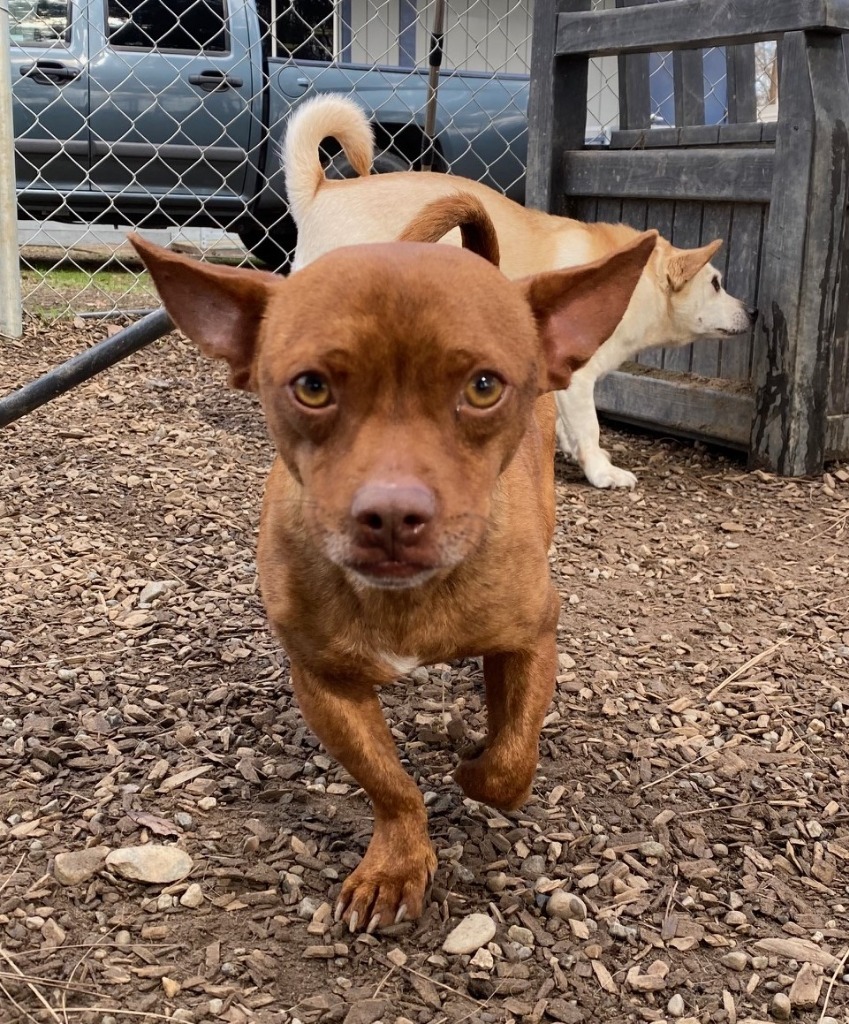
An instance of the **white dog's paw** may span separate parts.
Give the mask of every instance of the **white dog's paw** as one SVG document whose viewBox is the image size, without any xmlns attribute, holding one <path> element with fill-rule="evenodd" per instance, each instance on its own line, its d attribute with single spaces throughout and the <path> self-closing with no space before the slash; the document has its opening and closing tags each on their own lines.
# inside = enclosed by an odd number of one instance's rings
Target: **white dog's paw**
<svg viewBox="0 0 849 1024">
<path fill-rule="evenodd" d="M 637 478 L 633 473 L 619 468 L 608 462 L 584 466 L 584 472 L 589 482 L 596 488 L 623 488 L 634 489 L 637 484 Z"/>
</svg>

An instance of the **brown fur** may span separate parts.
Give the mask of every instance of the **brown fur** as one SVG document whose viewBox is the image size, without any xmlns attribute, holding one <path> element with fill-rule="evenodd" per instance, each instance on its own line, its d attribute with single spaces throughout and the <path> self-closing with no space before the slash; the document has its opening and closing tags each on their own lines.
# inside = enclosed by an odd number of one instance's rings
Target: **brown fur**
<svg viewBox="0 0 849 1024">
<path fill-rule="evenodd" d="M 262 513 L 257 559 L 262 593 L 270 621 L 290 655 L 292 685 L 305 718 L 325 746 L 365 789 L 374 806 L 374 834 L 363 861 L 344 883 L 336 914 L 354 931 L 418 916 L 436 864 L 421 794 L 403 770 L 374 690 L 417 665 L 482 654 L 490 730 L 484 751 L 460 764 L 455 777 L 468 797 L 507 809 L 519 806 L 530 792 L 538 754 L 538 737 L 554 688 L 559 600 L 549 575 L 548 551 L 554 529 L 554 403 L 551 395 L 616 327 L 655 243 L 650 234 L 592 267 L 557 271 L 520 282 L 508 282 L 495 267 L 463 250 L 405 243 L 339 249 L 287 279 L 205 265 L 133 238 L 175 323 L 209 355 L 227 360 L 235 386 L 258 390 L 278 456 L 269 475 Z M 407 534 L 368 534 L 375 524 L 355 517 L 358 500 L 374 491 L 432 498 L 433 517 Z M 296 387 L 307 370 L 328 380 L 334 401 L 320 409 L 304 407 Z M 484 411 L 463 398 L 484 370 L 503 381 L 502 399 Z"/>
<path fill-rule="evenodd" d="M 435 243 L 441 240 L 443 236 L 456 227 L 460 229 L 463 247 L 480 255 L 496 266 L 500 264 L 500 253 L 495 228 L 481 201 L 469 193 L 459 192 L 436 200 L 422 209 L 406 227 L 399 237 L 399 241 L 409 241 Z"/>
</svg>

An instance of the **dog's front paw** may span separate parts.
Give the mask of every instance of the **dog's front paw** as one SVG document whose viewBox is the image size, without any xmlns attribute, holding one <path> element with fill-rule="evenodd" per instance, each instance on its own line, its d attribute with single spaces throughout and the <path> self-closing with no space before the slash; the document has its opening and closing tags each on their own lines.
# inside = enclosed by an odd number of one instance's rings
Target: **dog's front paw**
<svg viewBox="0 0 849 1024">
<path fill-rule="evenodd" d="M 518 771 L 510 771 L 491 750 L 484 750 L 480 755 L 461 761 L 454 773 L 455 780 L 469 798 L 502 810 L 513 810 L 525 803 L 530 795 L 536 764 Z"/>
<path fill-rule="evenodd" d="M 596 461 L 592 463 L 587 462 L 583 467 L 585 475 L 590 483 L 597 488 L 624 488 L 633 489 L 637 484 L 637 477 L 632 473 L 615 466 L 605 459 Z"/>
<path fill-rule="evenodd" d="M 413 841 L 408 836 L 403 844 L 376 832 L 362 861 L 344 883 L 335 910 L 335 920 L 345 922 L 352 933 L 362 930 L 371 933 L 380 928 L 406 920 L 414 920 L 421 915 L 426 891 L 432 881 L 437 861 L 429 840 Z"/>
</svg>

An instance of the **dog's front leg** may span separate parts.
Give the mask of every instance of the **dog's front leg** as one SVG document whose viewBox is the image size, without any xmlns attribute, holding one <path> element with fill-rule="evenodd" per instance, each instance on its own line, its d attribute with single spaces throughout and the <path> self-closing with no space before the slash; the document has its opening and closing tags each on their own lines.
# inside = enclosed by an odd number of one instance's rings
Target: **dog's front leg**
<svg viewBox="0 0 849 1024">
<path fill-rule="evenodd" d="M 292 682 L 303 716 L 329 752 L 336 757 L 367 793 L 374 806 L 374 832 L 363 860 L 344 883 L 336 909 L 336 920 L 345 920 L 352 932 L 361 927 L 369 931 L 405 919 L 414 919 L 421 914 L 425 892 L 436 868 L 436 858 L 427 832 L 427 819 L 422 794 L 401 767 L 395 744 L 385 720 L 374 687 L 368 683 L 330 682 L 292 665 Z"/>
<path fill-rule="evenodd" d="M 576 459 L 589 482 L 597 488 L 623 487 L 632 488 L 638 483 L 634 474 L 613 465 L 607 453 L 600 445 L 600 429 L 594 399 L 594 387 L 597 378 L 588 372 L 589 368 L 585 367 L 575 372 L 568 389 L 556 393 L 558 417 L 557 424 L 557 437 L 562 450 Z"/>
<path fill-rule="evenodd" d="M 478 756 L 462 761 L 455 772 L 455 779 L 469 798 L 503 809 L 515 809 L 525 802 L 530 794 L 539 754 L 539 734 L 553 696 L 557 663 L 556 633 L 553 627 L 543 632 L 534 650 L 487 656 L 483 659 L 488 721 L 488 735 L 485 748 Z"/>
</svg>

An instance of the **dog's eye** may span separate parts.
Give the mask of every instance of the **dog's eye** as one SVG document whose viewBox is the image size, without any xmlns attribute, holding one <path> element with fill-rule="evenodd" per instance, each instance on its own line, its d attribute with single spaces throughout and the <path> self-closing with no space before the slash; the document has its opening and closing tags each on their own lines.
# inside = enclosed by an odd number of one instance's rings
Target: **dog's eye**
<svg viewBox="0 0 849 1024">
<path fill-rule="evenodd" d="M 469 382 L 464 389 L 464 396 L 469 405 L 477 409 L 487 409 L 493 407 L 500 399 L 504 391 L 504 382 L 494 373 L 487 371 L 476 374 Z"/>
<path fill-rule="evenodd" d="M 717 276 L 712 279 L 712 284 L 714 289 L 717 293 L 721 291 L 721 285 L 720 278 Z"/>
<path fill-rule="evenodd" d="M 313 372 L 308 372 L 300 375 L 292 381 L 290 385 L 292 392 L 299 403 L 311 409 L 318 409 L 327 407 L 332 403 L 333 397 L 328 381 L 320 374 Z"/>
</svg>

